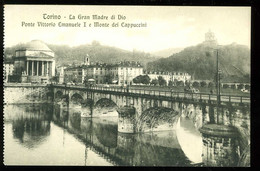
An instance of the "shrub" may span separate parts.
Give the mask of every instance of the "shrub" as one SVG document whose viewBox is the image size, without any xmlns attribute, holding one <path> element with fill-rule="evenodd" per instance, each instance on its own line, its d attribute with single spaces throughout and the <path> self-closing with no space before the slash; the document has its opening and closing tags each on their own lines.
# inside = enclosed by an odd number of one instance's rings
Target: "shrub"
<svg viewBox="0 0 260 171">
<path fill-rule="evenodd" d="M 208 84 L 204 81 L 201 81 L 200 84 L 201 87 L 206 87 L 207 85 Z"/>
<path fill-rule="evenodd" d="M 200 83 L 196 81 L 194 82 L 193 82 L 192 86 L 198 88 L 200 85 Z"/>
</svg>

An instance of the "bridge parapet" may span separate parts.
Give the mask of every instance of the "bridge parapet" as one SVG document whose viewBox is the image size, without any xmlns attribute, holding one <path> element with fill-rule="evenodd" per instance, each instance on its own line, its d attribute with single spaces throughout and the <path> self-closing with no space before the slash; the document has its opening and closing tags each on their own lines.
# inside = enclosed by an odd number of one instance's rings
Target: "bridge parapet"
<svg viewBox="0 0 260 171">
<path fill-rule="evenodd" d="M 73 90 L 78 90 L 92 92 L 97 92 L 105 94 L 110 94 L 127 96 L 138 97 L 149 98 L 167 100 L 195 102 L 207 102 L 205 103 L 217 101 L 217 97 L 215 94 L 199 93 L 176 92 L 172 91 L 149 90 L 131 89 L 120 88 L 112 87 L 91 87 L 71 86 L 57 85 L 53 85 L 53 87 L 62 88 Z M 248 96 L 240 96 L 228 95 L 222 94 L 224 95 L 220 95 L 220 102 L 224 104 L 225 103 L 231 103 L 235 104 L 237 103 L 250 104 L 250 97 Z"/>
</svg>

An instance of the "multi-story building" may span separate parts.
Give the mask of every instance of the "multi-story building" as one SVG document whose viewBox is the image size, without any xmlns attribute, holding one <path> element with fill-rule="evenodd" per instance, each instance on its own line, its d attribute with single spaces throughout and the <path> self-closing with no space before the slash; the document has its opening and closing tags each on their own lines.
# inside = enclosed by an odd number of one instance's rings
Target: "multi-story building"
<svg viewBox="0 0 260 171">
<path fill-rule="evenodd" d="M 59 84 L 63 84 L 64 82 L 64 71 L 65 67 L 63 66 L 56 66 L 56 72 L 57 70 L 56 77 L 58 78 L 58 82 Z"/>
<path fill-rule="evenodd" d="M 14 65 L 13 61 L 5 61 L 4 64 L 4 81 L 7 82 L 9 81 L 9 76 L 12 76 L 14 71 Z"/>
<path fill-rule="evenodd" d="M 141 64 L 137 62 L 130 62 L 126 61 L 128 62 L 121 62 L 115 65 L 111 68 L 111 72 L 113 76 L 114 81 L 117 80 L 119 85 L 133 84 L 133 79 L 138 76 L 143 74 L 143 68 Z"/>
<path fill-rule="evenodd" d="M 83 72 L 84 74 L 83 67 L 81 66 L 70 66 L 72 67 L 68 67 L 64 69 L 64 82 L 69 83 L 67 82 L 72 82 L 83 83 L 84 77 Z"/>
<path fill-rule="evenodd" d="M 65 82 L 69 82 L 74 81 L 74 82 L 83 83 L 85 78 L 89 79 L 93 79 L 95 80 L 97 84 L 101 84 L 112 83 L 120 85 L 132 84 L 133 79 L 137 76 L 143 74 L 143 67 L 137 62 L 130 62 L 128 61 L 120 62 L 116 64 L 105 64 L 101 63 L 91 64 L 90 65 L 89 60 L 85 60 L 85 61 L 89 61 L 88 62 L 83 65 L 79 66 L 69 67 L 64 70 Z"/>
<path fill-rule="evenodd" d="M 153 72 L 149 71 L 151 72 L 145 72 L 144 74 L 149 76 L 151 80 L 154 79 L 158 79 L 159 76 L 163 77 L 166 81 L 168 86 L 169 81 L 183 81 L 185 83 L 186 81 L 190 81 L 191 79 L 191 75 L 187 74 L 189 73 L 177 72 Z"/>
</svg>

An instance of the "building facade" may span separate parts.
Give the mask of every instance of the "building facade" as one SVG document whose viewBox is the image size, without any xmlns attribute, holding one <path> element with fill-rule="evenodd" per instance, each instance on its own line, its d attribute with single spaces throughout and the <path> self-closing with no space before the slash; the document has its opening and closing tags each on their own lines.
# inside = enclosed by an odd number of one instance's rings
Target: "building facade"
<svg viewBox="0 0 260 171">
<path fill-rule="evenodd" d="M 9 77 L 13 75 L 14 69 L 14 63 L 12 61 L 8 61 L 6 62 L 5 60 L 4 65 L 4 82 L 9 82 Z"/>
<path fill-rule="evenodd" d="M 152 79 L 158 79 L 159 76 L 163 77 L 166 81 L 167 85 L 169 84 L 169 81 L 175 82 L 176 81 L 183 81 L 185 83 L 186 81 L 190 81 L 191 79 L 191 75 L 187 74 L 189 73 L 177 72 L 153 72 L 149 71 L 151 72 L 145 72 L 144 75 L 148 75 L 152 81 Z"/>
<path fill-rule="evenodd" d="M 115 65 L 111 68 L 111 71 L 113 78 L 114 81 L 118 81 L 118 84 L 121 85 L 131 85 L 133 83 L 133 79 L 138 76 L 143 74 L 143 67 L 140 63 L 131 61 L 133 62 L 125 61 L 127 62 L 121 62 Z"/>
<path fill-rule="evenodd" d="M 85 78 L 90 79 L 94 79 L 96 82 L 96 84 L 108 84 L 112 83 L 120 85 L 132 84 L 133 80 L 135 77 L 143 74 L 143 67 L 137 62 L 130 62 L 128 61 L 120 62 L 116 64 L 102 64 L 98 63 L 94 64 L 89 64 L 89 60 L 85 60 L 88 61 L 85 65 L 70 67 L 64 69 L 64 72 L 65 82 L 71 82 L 84 83 Z"/>
<path fill-rule="evenodd" d="M 48 82 L 51 77 L 55 76 L 55 67 L 54 52 L 48 48 L 46 44 L 39 40 L 33 40 L 24 46 L 20 48 L 15 51 L 14 64 L 14 73 L 13 75 L 20 79 L 19 82 L 36 82 L 40 83 Z"/>
</svg>

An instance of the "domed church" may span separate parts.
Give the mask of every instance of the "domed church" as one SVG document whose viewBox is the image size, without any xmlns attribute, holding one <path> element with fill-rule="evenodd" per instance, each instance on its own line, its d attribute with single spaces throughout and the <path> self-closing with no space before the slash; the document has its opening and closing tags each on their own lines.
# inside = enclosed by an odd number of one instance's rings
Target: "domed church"
<svg viewBox="0 0 260 171">
<path fill-rule="evenodd" d="M 44 83 L 48 82 L 51 77 L 55 76 L 55 67 L 54 52 L 43 42 L 39 40 L 33 40 L 15 51 L 14 64 L 14 74 L 19 78 L 19 82 L 33 82 Z"/>
</svg>

